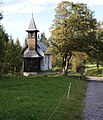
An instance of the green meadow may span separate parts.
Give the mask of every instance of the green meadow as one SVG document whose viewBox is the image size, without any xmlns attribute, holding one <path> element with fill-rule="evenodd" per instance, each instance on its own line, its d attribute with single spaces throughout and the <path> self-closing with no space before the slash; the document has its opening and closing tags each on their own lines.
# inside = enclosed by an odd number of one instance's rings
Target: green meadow
<svg viewBox="0 0 103 120">
<path fill-rule="evenodd" d="M 99 65 L 99 72 L 97 69 L 96 64 L 87 64 L 86 67 L 86 75 L 89 76 L 94 76 L 103 77 L 103 65 Z"/>
<path fill-rule="evenodd" d="M 83 100 L 85 96 L 86 86 L 87 88 L 87 82 L 84 80 L 79 80 L 78 77 L 68 76 L 58 75 L 52 74 L 54 75 L 39 75 L 24 77 L 16 77 L 2 78 L 0 81 L 0 120 L 83 120 Z M 69 97 L 67 100 L 68 92 L 68 87 L 69 89 Z M 70 84 L 71 82 L 71 86 L 69 86 Z"/>
</svg>

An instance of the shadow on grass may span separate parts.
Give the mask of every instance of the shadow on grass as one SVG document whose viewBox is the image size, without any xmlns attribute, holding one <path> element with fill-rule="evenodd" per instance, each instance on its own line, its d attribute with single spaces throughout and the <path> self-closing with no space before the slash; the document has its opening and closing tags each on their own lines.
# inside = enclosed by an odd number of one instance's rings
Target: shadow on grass
<svg viewBox="0 0 103 120">
<path fill-rule="evenodd" d="M 103 69 L 102 69 L 98 71 L 94 69 L 95 70 L 88 70 L 86 74 L 86 75 L 91 76 L 95 76 L 102 77 L 102 73 Z"/>
</svg>

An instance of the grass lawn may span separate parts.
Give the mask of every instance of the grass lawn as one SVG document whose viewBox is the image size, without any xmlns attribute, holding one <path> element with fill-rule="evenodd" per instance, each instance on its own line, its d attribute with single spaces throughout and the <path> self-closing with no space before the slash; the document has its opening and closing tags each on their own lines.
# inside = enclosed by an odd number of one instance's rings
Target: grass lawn
<svg viewBox="0 0 103 120">
<path fill-rule="evenodd" d="M 0 80 L 0 120 L 83 120 L 82 112 L 83 106 L 83 98 L 85 97 L 85 93 L 87 82 L 83 80 L 78 80 L 78 78 L 76 77 L 65 76 L 59 75 L 42 75 L 38 76 L 20 77 L 17 77 L 13 78 L 13 77 Z M 69 99 L 67 99 L 67 92 L 70 81 L 71 83 L 71 89 Z M 56 110 L 51 118 L 52 119 L 49 119 L 54 110 L 58 104 L 59 102 L 61 102 L 60 103 Z"/>
<path fill-rule="evenodd" d="M 91 64 L 87 65 L 86 71 L 86 75 L 90 76 L 94 76 L 103 77 L 102 73 L 103 69 L 103 65 L 99 65 L 99 69 L 101 70 L 97 71 L 97 69 L 96 64 Z"/>
</svg>

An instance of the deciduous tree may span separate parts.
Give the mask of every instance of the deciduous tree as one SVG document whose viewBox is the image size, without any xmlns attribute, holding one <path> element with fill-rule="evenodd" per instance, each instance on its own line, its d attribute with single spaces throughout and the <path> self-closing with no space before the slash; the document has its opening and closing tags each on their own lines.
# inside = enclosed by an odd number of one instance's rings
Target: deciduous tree
<svg viewBox="0 0 103 120">
<path fill-rule="evenodd" d="M 66 1 L 62 1 L 64 2 L 59 3 L 55 10 L 55 18 L 52 25 L 51 26 L 51 41 L 52 45 L 56 47 L 58 51 L 61 55 L 62 59 L 62 73 L 65 75 L 68 69 L 69 61 L 71 57 L 73 52 L 76 51 L 84 52 L 88 51 L 91 47 L 93 39 L 94 39 L 95 35 L 93 31 L 95 29 L 96 25 L 96 19 L 94 19 L 93 12 L 89 9 L 88 8 L 86 4 L 80 3 L 75 3 Z"/>
<path fill-rule="evenodd" d="M 95 50 L 91 51 L 90 58 L 92 59 L 96 62 L 97 66 L 97 71 L 99 71 L 99 64 L 102 63 L 103 63 L 103 28 L 102 27 L 103 23 L 102 22 L 98 22 L 97 25 L 95 32 L 96 36 L 96 39 L 94 45 L 94 49 Z"/>
</svg>

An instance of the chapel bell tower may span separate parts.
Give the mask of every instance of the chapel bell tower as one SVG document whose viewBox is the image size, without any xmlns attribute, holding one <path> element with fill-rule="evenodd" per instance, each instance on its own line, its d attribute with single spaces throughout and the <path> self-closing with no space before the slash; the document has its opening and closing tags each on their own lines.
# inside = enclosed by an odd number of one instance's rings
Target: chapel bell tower
<svg viewBox="0 0 103 120">
<path fill-rule="evenodd" d="M 32 50 L 38 51 L 37 50 L 37 32 L 38 34 L 39 30 L 37 30 L 33 16 L 33 13 L 32 16 L 29 26 L 28 30 L 26 30 L 28 33 L 28 46 L 29 50 L 33 51 Z"/>
</svg>

